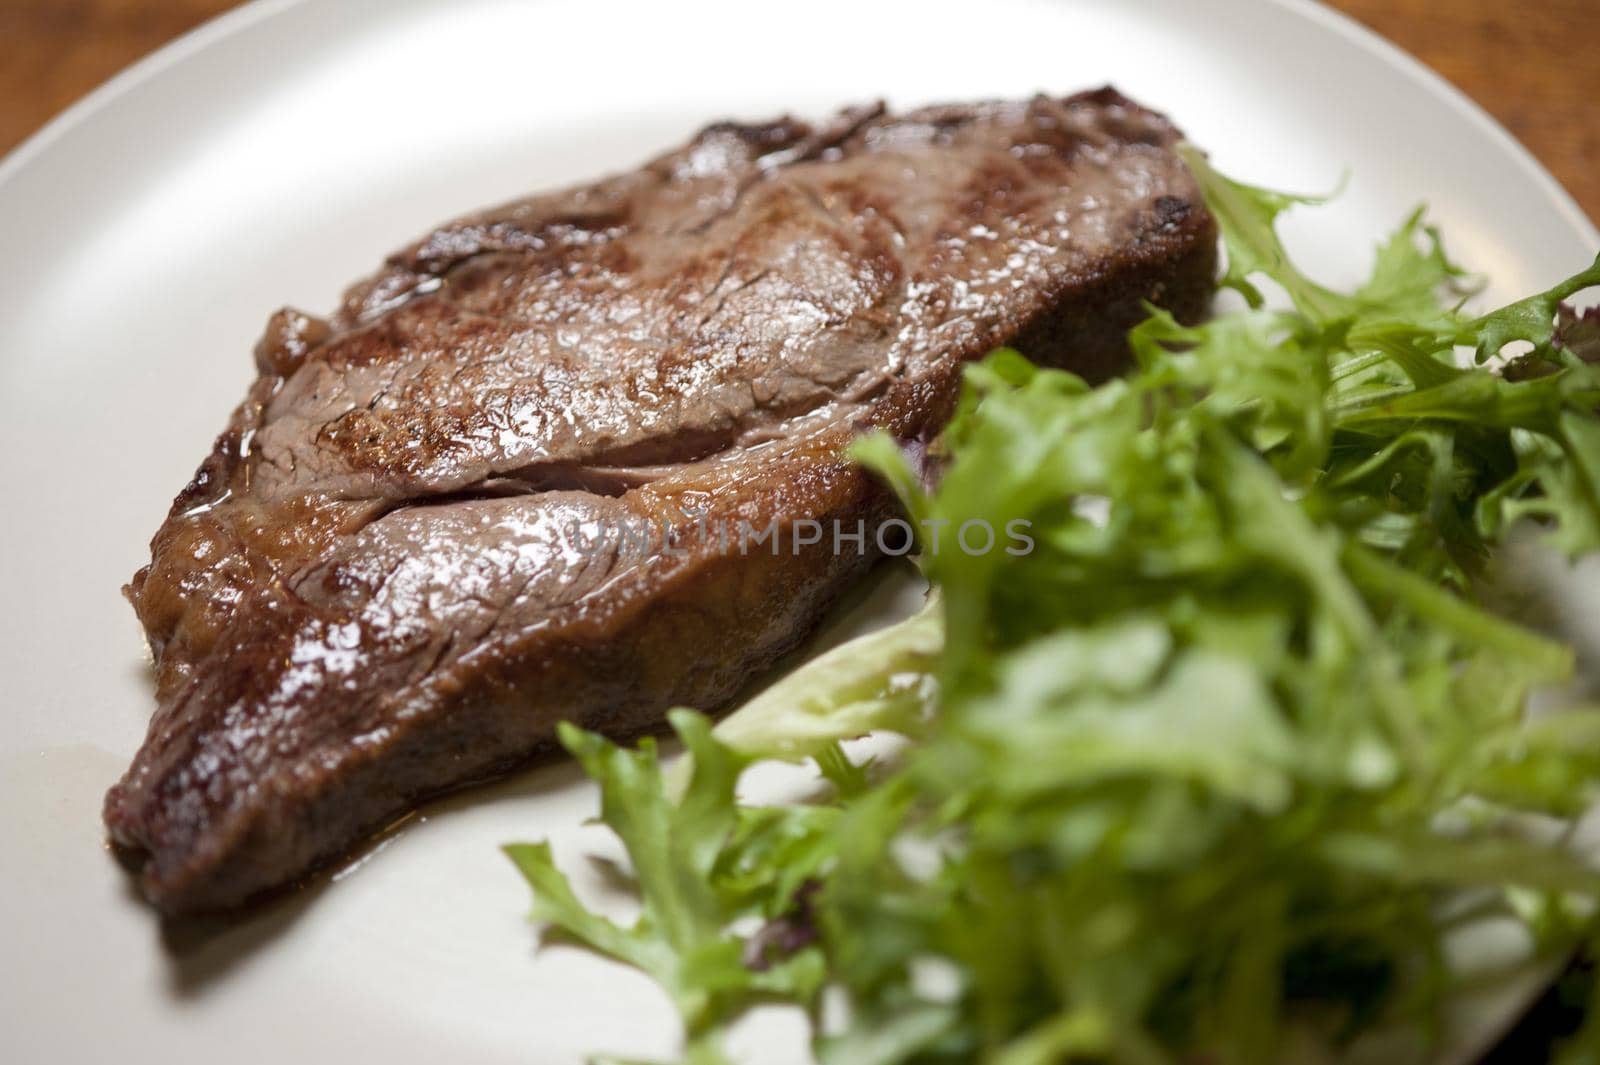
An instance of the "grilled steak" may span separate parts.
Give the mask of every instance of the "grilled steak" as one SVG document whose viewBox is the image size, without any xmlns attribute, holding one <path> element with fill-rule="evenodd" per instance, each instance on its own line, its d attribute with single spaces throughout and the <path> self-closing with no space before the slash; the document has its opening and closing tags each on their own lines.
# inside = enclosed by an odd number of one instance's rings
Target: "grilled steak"
<svg viewBox="0 0 1600 1065">
<path fill-rule="evenodd" d="M 795 646 L 882 549 L 870 530 L 892 510 L 887 491 L 839 457 L 850 436 L 868 426 L 926 440 L 952 407 L 961 364 L 1003 344 L 1095 377 L 1115 369 L 1146 299 L 1191 320 L 1206 308 L 1214 280 L 1215 232 L 1165 119 L 1107 90 L 1061 99 L 939 107 L 893 116 L 878 107 L 847 111 L 827 123 L 716 124 L 640 170 L 500 208 L 441 227 L 352 289 L 330 321 L 282 310 L 255 351 L 260 376 L 152 541 L 152 561 L 126 589 L 155 651 L 158 708 L 134 765 L 108 795 L 104 815 L 114 841 L 143 854 L 144 893 L 171 914 L 227 907 L 304 873 L 430 795 L 505 771 L 549 747 L 560 718 L 622 736 L 653 729 L 672 705 L 721 708 L 752 674 Z M 811 524 L 869 531 L 861 540 L 814 537 Z"/>
</svg>

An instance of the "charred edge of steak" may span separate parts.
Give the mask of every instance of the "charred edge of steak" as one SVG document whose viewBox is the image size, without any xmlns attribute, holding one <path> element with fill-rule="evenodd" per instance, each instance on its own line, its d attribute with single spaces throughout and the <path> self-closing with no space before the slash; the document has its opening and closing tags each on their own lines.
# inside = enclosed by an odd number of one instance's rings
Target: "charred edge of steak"
<svg viewBox="0 0 1600 1065">
<path fill-rule="evenodd" d="M 568 493 L 631 507 L 670 508 L 672 484 L 723 447 L 738 461 L 710 498 L 734 494 L 737 512 L 782 520 L 878 520 L 893 512 L 886 489 L 835 457 L 853 430 L 877 425 L 906 438 L 931 439 L 954 406 L 962 364 L 1001 344 L 1099 381 L 1127 361 L 1126 333 L 1153 301 L 1187 322 L 1204 316 L 1215 284 L 1216 227 L 1169 148 L 1178 135 L 1164 120 L 1107 89 L 1058 101 L 927 108 L 895 119 L 865 107 L 816 128 L 789 118 L 761 125 L 719 124 L 638 172 L 484 213 L 438 230 L 351 291 L 332 324 L 281 311 L 256 354 L 262 375 L 152 544 L 153 559 L 127 589 L 157 653 L 159 709 L 135 765 L 107 797 L 105 819 L 118 846 L 145 853 L 141 879 L 146 896 L 169 915 L 223 910 L 257 897 L 337 857 L 423 800 L 505 772 L 550 751 L 554 722 L 562 717 L 622 738 L 657 730 L 671 705 L 723 709 L 748 678 L 804 642 L 830 603 L 875 561 L 870 554 L 834 556 L 823 545 L 772 559 L 702 550 L 681 564 L 642 566 L 624 586 L 602 586 L 535 629 L 492 632 L 491 655 L 462 656 L 463 633 L 416 651 L 419 682 L 390 692 L 376 679 L 346 693 L 286 705 L 284 724 L 252 717 L 292 655 L 295 633 L 348 618 L 374 592 L 357 577 L 351 545 L 364 530 L 402 520 L 426 523 L 474 508 Z M 982 122 L 1053 122 L 1088 111 L 1135 167 L 1160 154 L 1171 184 L 1103 211 L 1098 222 L 1117 225 L 1097 254 L 1035 247 L 1046 280 L 1001 289 L 950 334 L 925 374 L 893 376 L 841 408 L 841 421 L 808 444 L 780 419 L 769 434 L 783 461 L 745 458 L 739 438 L 686 426 L 677 452 L 648 441 L 611 449 L 601 464 L 563 460 L 503 465 L 476 479 L 420 487 L 393 470 L 382 494 L 315 492 L 287 499 L 261 494 L 260 478 L 290 473 L 298 453 L 274 457 L 251 449 L 285 395 L 309 374 L 356 373 L 405 354 L 409 328 L 443 329 L 460 344 L 503 335 L 501 318 L 475 316 L 469 341 L 454 333 L 449 301 L 500 273 L 519 284 L 569 275 L 573 263 L 632 272 L 640 256 L 624 247 L 654 198 L 708 158 L 730 160 L 731 197 L 720 209 L 725 219 L 756 203 L 768 177 L 870 155 L 910 126 L 930 158 Z M 1014 165 L 991 195 L 981 166 L 932 234 L 1004 226 L 1007 202 L 1029 211 L 1072 189 L 1053 189 Z M 781 217 L 805 239 L 831 240 L 861 212 L 892 210 L 892 205 L 846 191 L 839 207 L 815 202 L 816 217 Z M 306 747 L 307 754 L 262 754 L 271 729 L 288 752 L 311 731 L 340 728 L 347 717 L 371 742 Z M 871 307 L 852 343 L 888 344 L 915 324 Z M 715 241 L 720 218 L 690 211 L 680 240 Z M 329 433 L 311 423 L 302 458 L 331 446 Z M 734 239 L 732 255 L 772 217 L 754 214 Z M 1066 159 L 1090 147 L 1048 130 Z M 884 249 L 839 245 L 843 265 Z M 767 343 L 762 329 L 727 342 Z M 825 321 L 819 331 L 850 329 L 852 322 Z M 945 251 L 913 248 L 930 264 Z M 585 314 L 585 296 L 565 306 Z M 638 352 L 610 351 L 624 364 Z"/>
<path fill-rule="evenodd" d="M 197 874 L 192 868 L 162 868 L 137 841 L 123 844 L 126 857 L 141 870 L 145 892 L 165 913 L 180 915 L 219 912 L 276 895 L 285 868 L 310 872 L 336 865 L 373 833 L 380 831 L 417 805 L 559 756 L 553 739 L 527 752 L 504 752 L 484 743 L 481 721 L 468 727 L 416 738 L 412 748 L 363 763 L 340 783 L 340 791 L 366 800 L 336 804 L 317 842 L 308 847 L 305 836 L 285 832 L 268 817 L 251 821 L 235 847 L 255 857 L 249 866 L 234 868 L 226 879 Z M 1120 370 L 1126 361 L 1125 330 L 1144 318 L 1143 301 L 1158 301 L 1184 322 L 1198 321 L 1209 309 L 1216 256 L 1214 243 L 1201 238 L 1182 258 L 1151 263 L 1128 275 L 1108 279 L 1086 296 L 1086 306 L 1063 306 L 1061 313 L 1038 322 L 1016 342 L 1020 350 L 1039 354 L 1041 363 L 1068 364 L 1097 378 Z M 957 390 L 948 382 L 923 382 L 900 391 L 886 412 L 885 425 L 913 436 L 944 420 L 953 406 Z M 725 700 L 739 691 L 744 679 L 770 666 L 803 644 L 810 630 L 801 625 L 733 675 L 718 679 L 716 701 L 698 703 L 714 713 L 728 709 Z M 575 695 L 582 686 L 638 668 L 598 647 L 569 647 L 568 673 Z M 579 723 L 625 741 L 663 730 L 662 710 L 686 701 L 669 695 L 656 707 L 638 706 L 626 720 L 587 720 Z M 473 698 L 492 716 L 513 719 L 524 710 L 494 679 L 485 677 Z M 870 556 L 821 587 L 807 613 L 819 616 L 875 561 Z M 452 749 L 471 766 L 459 780 L 442 789 L 430 781 L 431 761 L 441 748 Z M 878 519 L 896 511 L 884 487 L 863 477 L 864 512 Z M 618 693 L 598 693 L 601 703 L 627 703 Z M 1091 311 L 1094 304 L 1111 310 L 1105 321 Z M 1089 366 L 1071 360 L 1074 353 L 1091 358 Z M 108 817 L 117 797 L 108 795 Z"/>
</svg>

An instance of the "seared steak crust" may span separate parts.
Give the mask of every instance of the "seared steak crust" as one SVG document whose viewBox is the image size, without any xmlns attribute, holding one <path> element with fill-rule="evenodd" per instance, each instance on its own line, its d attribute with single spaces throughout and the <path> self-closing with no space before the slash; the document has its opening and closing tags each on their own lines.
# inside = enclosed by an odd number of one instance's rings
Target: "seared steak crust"
<svg viewBox="0 0 1600 1065">
<path fill-rule="evenodd" d="M 1068 98 L 930 108 L 895 117 L 867 107 L 822 123 L 719 124 L 637 171 L 483 213 L 439 228 L 352 289 L 330 322 L 280 311 L 255 352 L 260 376 L 154 538 L 151 561 L 126 589 L 156 654 L 158 708 L 133 766 L 107 797 L 105 819 L 115 842 L 146 853 L 142 888 L 169 913 L 228 907 L 293 878 L 433 794 L 504 771 L 547 747 L 560 718 L 623 736 L 653 729 L 671 705 L 721 708 L 753 673 L 800 643 L 835 596 L 871 564 L 875 551 L 792 545 L 796 522 L 874 523 L 892 512 L 887 494 L 838 453 L 865 426 L 926 439 L 949 414 L 961 364 L 1003 344 L 1095 377 L 1115 369 L 1146 299 L 1191 320 L 1203 312 L 1213 287 L 1215 232 L 1165 119 L 1105 90 Z M 743 524 L 784 537 L 778 553 L 716 535 Z M 596 532 L 626 527 L 659 535 L 602 538 Z"/>
</svg>

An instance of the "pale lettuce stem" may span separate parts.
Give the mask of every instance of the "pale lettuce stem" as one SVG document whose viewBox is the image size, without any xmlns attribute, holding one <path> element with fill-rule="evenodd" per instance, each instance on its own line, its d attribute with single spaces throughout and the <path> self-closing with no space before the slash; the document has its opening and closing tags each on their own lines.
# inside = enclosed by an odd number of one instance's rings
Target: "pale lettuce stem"
<svg viewBox="0 0 1600 1065">
<path fill-rule="evenodd" d="M 1404 605 L 1420 617 L 1452 632 L 1466 642 L 1497 650 L 1515 660 L 1535 665 L 1552 681 L 1569 676 L 1573 667 L 1573 651 L 1521 626 L 1493 615 L 1352 541 L 1345 549 L 1345 561 L 1353 578 L 1373 597 L 1390 599 Z"/>
<path fill-rule="evenodd" d="M 944 617 L 941 597 L 935 589 L 917 614 L 884 628 L 847 642 L 810 661 L 770 686 L 725 718 L 713 729 L 713 736 L 723 744 L 751 758 L 797 762 L 816 756 L 832 744 L 881 730 L 915 733 L 932 697 L 933 680 L 944 645 Z M 688 783 L 692 762 L 687 752 L 667 773 L 668 793 L 680 797 Z"/>
<path fill-rule="evenodd" d="M 1347 378 L 1386 363 L 1390 358 L 1382 351 L 1375 351 L 1349 359 L 1337 364 L 1330 369 L 1329 378 L 1330 384 L 1336 385 Z"/>
</svg>

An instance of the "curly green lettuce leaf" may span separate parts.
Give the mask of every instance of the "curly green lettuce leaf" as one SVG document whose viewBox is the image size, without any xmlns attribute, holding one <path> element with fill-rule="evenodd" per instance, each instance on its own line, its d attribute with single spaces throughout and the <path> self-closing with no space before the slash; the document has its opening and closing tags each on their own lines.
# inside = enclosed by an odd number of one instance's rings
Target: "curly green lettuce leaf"
<svg viewBox="0 0 1600 1065">
<path fill-rule="evenodd" d="M 1434 1027 L 1441 1005 L 1464 978 L 1448 960 L 1453 911 L 1517 920 L 1551 957 L 1590 937 L 1600 875 L 1561 845 L 1517 830 L 1531 816 L 1572 817 L 1600 791 L 1600 710 L 1578 708 L 1526 722 L 1529 694 L 1570 677 L 1571 649 L 1487 611 L 1475 598 L 1487 559 L 1518 522 L 1537 522 L 1570 555 L 1600 548 L 1600 389 L 1591 322 L 1562 303 L 1600 280 L 1600 262 L 1546 292 L 1475 318 L 1461 308 L 1470 285 L 1418 211 L 1378 248 L 1369 280 L 1348 293 L 1326 288 L 1294 267 L 1274 226 L 1284 210 L 1309 201 L 1228 180 L 1192 151 L 1187 157 L 1228 244 L 1226 284 L 1245 295 L 1249 309 L 1191 326 L 1157 310 L 1129 336 L 1136 370 L 1097 387 L 1004 350 L 968 370 L 954 419 L 937 444 L 943 476 L 933 488 L 895 440 L 870 435 L 852 450 L 926 527 L 1026 528 L 1030 551 L 924 552 L 938 595 L 918 617 L 819 657 L 714 728 L 684 711 L 672 718 L 689 751 L 686 781 L 664 781 L 650 745 L 632 752 L 569 728 L 562 737 L 602 788 L 602 817 L 626 845 L 642 896 L 639 921 L 624 928 L 588 912 L 540 846 L 511 848 L 535 892 L 536 917 L 660 980 L 684 1012 L 689 1059 L 714 1061 L 721 1029 L 757 1001 L 777 997 L 810 1011 L 823 1064 L 1271 1061 L 1308 1036 L 1338 1046 L 1378 1023 Z M 812 760 L 834 787 L 812 804 L 751 808 L 735 798 L 738 774 L 761 759 Z M 867 774 L 840 741 L 885 728 L 913 740 L 902 757 Z M 831 1025 L 817 1005 L 824 985 L 847 1006 Z M 1515 340 L 1531 350 L 1499 371 L 1495 359 Z M 1288 308 L 1267 307 L 1265 279 L 1288 295 Z M 1461 346 L 1485 360 L 1459 366 Z"/>
<path fill-rule="evenodd" d="M 674 711 L 671 724 L 694 760 L 690 780 L 680 796 L 670 796 L 652 740 L 630 750 L 564 722 L 559 739 L 601 789 L 601 820 L 614 831 L 626 849 L 639 890 L 641 911 L 626 928 L 590 911 L 555 864 L 548 843 L 509 845 L 504 849 L 534 890 L 532 918 L 599 952 L 648 973 L 673 997 L 684 1019 L 691 1059 L 715 1062 L 723 1022 L 759 996 L 781 995 L 803 1001 L 814 995 L 822 980 L 821 960 L 814 950 L 801 949 L 757 968 L 748 964 L 749 939 L 730 928 L 741 917 L 770 915 L 791 905 L 809 870 L 801 858 L 810 847 L 812 864 L 819 861 L 817 819 L 802 809 L 786 820 L 752 816 L 735 805 L 734 786 L 748 758 L 712 739 L 710 722 L 691 711 Z M 761 877 L 751 867 L 782 868 L 786 875 Z"/>
</svg>

